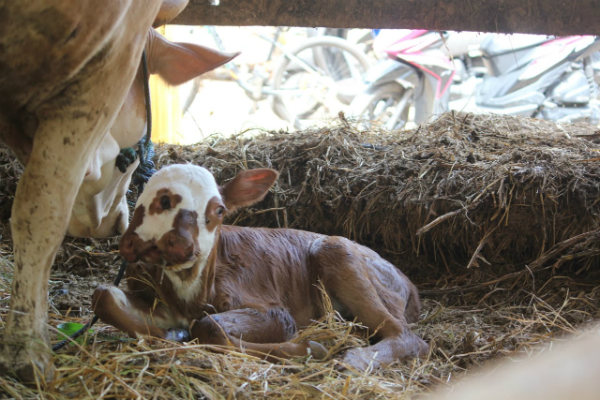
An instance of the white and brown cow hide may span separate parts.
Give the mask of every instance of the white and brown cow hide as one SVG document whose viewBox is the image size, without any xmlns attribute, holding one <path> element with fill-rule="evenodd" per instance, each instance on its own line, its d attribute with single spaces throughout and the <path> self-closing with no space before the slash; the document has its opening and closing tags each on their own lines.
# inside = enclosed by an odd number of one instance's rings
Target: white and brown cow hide
<svg viewBox="0 0 600 400">
<path fill-rule="evenodd" d="M 115 120 L 104 139 L 90 161 L 84 180 L 76 197 L 68 229 L 68 235 L 82 237 L 107 237 L 124 232 L 127 226 L 129 213 L 126 200 L 126 195 L 132 176 L 140 161 L 136 159 L 123 173 L 115 166 L 115 161 L 121 149 L 134 146 L 142 137 L 146 131 L 146 108 L 144 96 L 143 74 L 140 67 L 135 79 Z M 196 44 L 184 43 L 171 43 L 151 28 L 148 33 L 147 53 L 149 73 L 158 75 L 171 85 L 178 85 L 230 61 L 238 53 L 226 54 Z"/>
<path fill-rule="evenodd" d="M 0 140 L 8 144 L 26 167 L 17 187 L 11 215 L 11 228 L 14 247 L 14 276 L 9 311 L 0 345 L 0 371 L 12 373 L 29 380 L 36 374 L 48 377 L 51 373 L 47 329 L 47 296 L 49 272 L 57 250 L 68 228 L 72 234 L 83 236 L 108 236 L 125 228 L 127 223 L 124 195 L 134 165 L 124 174 L 119 174 L 113 165 L 119 148 L 134 145 L 144 133 L 145 117 L 139 68 L 142 51 L 148 42 L 149 70 L 162 74 L 173 85 L 195 76 L 196 72 L 215 62 L 214 55 L 222 62 L 229 60 L 195 45 L 173 45 L 181 51 L 173 53 L 170 45 L 152 31 L 150 27 L 172 19 L 186 6 L 188 0 L 104 0 L 35 0 L 25 1 L 0 0 Z M 183 52 L 193 59 L 191 67 L 167 68 Z"/>
</svg>

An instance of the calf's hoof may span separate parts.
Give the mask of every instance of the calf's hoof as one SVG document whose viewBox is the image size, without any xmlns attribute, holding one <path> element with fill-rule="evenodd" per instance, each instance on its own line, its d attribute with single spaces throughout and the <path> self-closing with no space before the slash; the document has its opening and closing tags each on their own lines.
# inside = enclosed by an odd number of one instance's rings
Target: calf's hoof
<svg viewBox="0 0 600 400">
<path fill-rule="evenodd" d="M 98 313 L 99 308 L 101 311 L 103 302 L 107 302 L 107 297 L 110 296 L 110 290 L 108 286 L 99 285 L 94 291 L 92 295 L 91 306 L 93 312 Z"/>
<path fill-rule="evenodd" d="M 191 338 L 190 334 L 187 329 L 179 328 L 168 329 L 164 338 L 164 339 L 179 342 L 187 342 L 191 340 Z"/>
<path fill-rule="evenodd" d="M 317 342 L 310 340 L 312 341 L 308 341 L 308 355 L 312 356 L 314 359 L 319 360 L 323 360 L 327 357 L 328 353 L 327 349 L 321 344 Z"/>
<path fill-rule="evenodd" d="M 369 347 L 365 348 L 353 348 L 347 351 L 344 355 L 342 361 L 342 365 L 338 366 L 338 370 L 345 370 L 349 367 L 356 370 L 360 372 L 366 371 L 368 369 L 374 370 L 379 369 L 382 365 L 377 359 L 377 353 L 372 352 Z"/>
<path fill-rule="evenodd" d="M 422 357 L 428 355 L 429 346 L 419 337 L 411 332 L 407 332 L 399 336 L 385 338 L 373 345 L 360 348 L 354 348 L 347 351 L 343 358 L 343 364 L 359 371 L 364 371 L 368 369 L 374 370 L 402 360 Z"/>
</svg>

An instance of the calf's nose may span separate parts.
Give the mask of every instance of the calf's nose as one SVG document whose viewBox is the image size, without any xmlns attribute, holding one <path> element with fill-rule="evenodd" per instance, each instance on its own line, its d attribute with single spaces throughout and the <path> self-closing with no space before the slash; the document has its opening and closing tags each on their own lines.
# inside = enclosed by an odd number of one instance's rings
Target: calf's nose
<svg viewBox="0 0 600 400">
<path fill-rule="evenodd" d="M 183 235 L 170 231 L 162 236 L 159 240 L 150 240 L 144 241 L 135 232 L 128 232 L 121 237 L 120 246 L 120 253 L 125 260 L 129 262 L 135 262 L 142 260 L 148 263 L 165 263 L 168 265 L 176 265 L 185 263 L 193 259 L 196 254 L 194 243 L 188 235 Z"/>
<path fill-rule="evenodd" d="M 190 238 L 186 237 L 175 232 L 171 231 L 164 235 L 157 243 L 158 248 L 162 253 L 168 264 L 172 265 L 181 264 L 190 261 L 194 256 L 194 245 Z"/>
</svg>

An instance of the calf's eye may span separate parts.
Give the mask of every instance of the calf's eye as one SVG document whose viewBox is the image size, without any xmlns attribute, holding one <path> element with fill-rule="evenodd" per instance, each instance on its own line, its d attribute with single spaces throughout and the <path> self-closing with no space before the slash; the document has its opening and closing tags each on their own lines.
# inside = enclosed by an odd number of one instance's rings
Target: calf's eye
<svg viewBox="0 0 600 400">
<path fill-rule="evenodd" d="M 222 217 L 224 213 L 224 207 L 218 207 L 216 210 L 216 212 L 217 216 Z"/>
<path fill-rule="evenodd" d="M 160 206 L 161 206 L 163 210 L 167 210 L 171 208 L 171 204 L 170 197 L 167 195 L 162 195 L 160 199 Z"/>
</svg>

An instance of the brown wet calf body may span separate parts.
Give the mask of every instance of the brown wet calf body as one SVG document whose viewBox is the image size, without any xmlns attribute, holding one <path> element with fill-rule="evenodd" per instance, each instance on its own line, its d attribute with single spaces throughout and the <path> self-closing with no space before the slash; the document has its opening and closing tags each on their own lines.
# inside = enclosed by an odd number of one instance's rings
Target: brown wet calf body
<svg viewBox="0 0 600 400">
<path fill-rule="evenodd" d="M 145 334 L 171 339 L 184 338 L 182 330 L 201 343 L 220 345 L 233 344 L 252 354 L 284 358 L 306 355 L 311 352 L 318 357 L 325 355 L 324 349 L 316 343 L 291 343 L 296 331 L 323 315 L 324 309 L 319 285 L 320 281 L 337 309 L 345 316 L 354 317 L 376 334 L 378 342 L 371 346 L 349 350 L 343 359 L 351 366 L 364 370 L 371 363 L 376 366 L 427 353 L 427 345 L 407 327 L 407 323 L 418 320 L 420 304 L 417 290 L 405 275 L 370 249 L 343 238 L 290 229 L 251 228 L 222 225 L 224 214 L 262 199 L 277 177 L 276 171 L 265 169 L 244 171 L 223 187 L 217 186 L 211 174 L 203 168 L 190 165 L 177 165 L 162 169 L 152 178 L 138 202 L 132 222 L 121 241 L 121 253 L 129 262 L 126 291 L 113 287 L 100 287 L 94 292 L 93 307 L 99 318 L 132 335 Z"/>
</svg>

